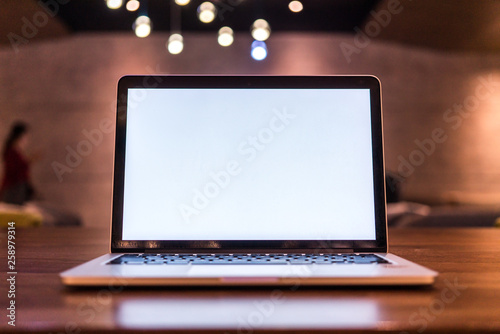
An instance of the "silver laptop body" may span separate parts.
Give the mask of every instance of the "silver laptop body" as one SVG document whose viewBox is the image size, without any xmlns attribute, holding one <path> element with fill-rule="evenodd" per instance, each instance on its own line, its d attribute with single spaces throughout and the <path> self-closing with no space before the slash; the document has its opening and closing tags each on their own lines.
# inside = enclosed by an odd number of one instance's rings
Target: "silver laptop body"
<svg viewBox="0 0 500 334">
<path fill-rule="evenodd" d="M 380 82 L 374 76 L 125 76 L 118 82 L 118 94 L 110 253 L 61 273 L 60 277 L 65 285 L 85 286 L 102 285 L 315 285 L 426 285 L 434 283 L 437 273 L 388 252 Z"/>
</svg>

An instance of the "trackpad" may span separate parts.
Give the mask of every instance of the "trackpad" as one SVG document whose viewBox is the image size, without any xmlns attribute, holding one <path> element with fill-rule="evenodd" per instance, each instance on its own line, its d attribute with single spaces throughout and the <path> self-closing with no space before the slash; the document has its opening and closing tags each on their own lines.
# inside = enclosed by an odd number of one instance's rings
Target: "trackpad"
<svg viewBox="0 0 500 334">
<path fill-rule="evenodd" d="M 197 265 L 192 265 L 188 272 L 188 276 L 201 277 L 298 277 L 311 276 L 311 269 L 307 266 L 278 265 L 276 266 L 270 265 Z"/>
</svg>

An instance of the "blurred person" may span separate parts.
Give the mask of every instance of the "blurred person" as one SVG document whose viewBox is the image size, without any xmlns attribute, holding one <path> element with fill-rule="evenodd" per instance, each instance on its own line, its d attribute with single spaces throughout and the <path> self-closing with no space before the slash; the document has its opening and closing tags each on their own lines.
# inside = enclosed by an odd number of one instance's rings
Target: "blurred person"
<svg viewBox="0 0 500 334">
<path fill-rule="evenodd" d="M 26 148 L 29 141 L 28 127 L 26 123 L 20 122 L 16 122 L 12 127 L 3 147 L 2 157 L 4 168 L 3 178 L 0 189 L 0 201 L 12 204 L 22 205 L 33 198 L 35 192 L 30 177 L 30 165 L 34 159 L 26 154 Z"/>
<path fill-rule="evenodd" d="M 12 127 L 5 141 L 2 153 L 2 157 L 4 168 L 3 178 L 0 189 L 0 214 L 12 212 L 22 215 L 34 214 L 41 222 L 36 221 L 44 225 L 53 226 L 81 225 L 81 220 L 79 216 L 61 209 L 53 206 L 49 203 L 40 201 L 34 201 L 35 197 L 35 190 L 32 184 L 30 176 L 30 168 L 32 163 L 40 158 L 41 154 L 39 153 L 28 155 L 26 149 L 29 142 L 29 128 L 27 124 L 23 122 L 16 122 Z M 22 207 L 16 207 L 12 205 L 22 205 Z M 0 226 L 3 220 L 0 219 Z"/>
</svg>

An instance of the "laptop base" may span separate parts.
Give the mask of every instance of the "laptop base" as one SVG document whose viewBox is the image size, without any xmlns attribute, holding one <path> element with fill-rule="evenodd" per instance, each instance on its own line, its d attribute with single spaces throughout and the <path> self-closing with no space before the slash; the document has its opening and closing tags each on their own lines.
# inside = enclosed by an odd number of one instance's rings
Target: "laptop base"
<svg viewBox="0 0 500 334">
<path fill-rule="evenodd" d="M 313 265 L 177 265 L 159 265 L 155 266 L 141 265 L 109 265 L 105 263 L 124 254 L 108 254 L 95 259 L 60 274 L 63 284 L 70 286 L 361 286 L 430 285 L 434 283 L 437 273 L 414 263 L 389 253 L 390 254 L 378 254 L 392 263 L 385 264 Z"/>
</svg>

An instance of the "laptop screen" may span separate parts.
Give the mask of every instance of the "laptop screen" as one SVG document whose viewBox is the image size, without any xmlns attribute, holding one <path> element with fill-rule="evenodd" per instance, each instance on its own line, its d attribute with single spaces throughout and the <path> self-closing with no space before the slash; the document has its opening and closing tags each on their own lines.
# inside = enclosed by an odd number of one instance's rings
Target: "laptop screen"
<svg viewBox="0 0 500 334">
<path fill-rule="evenodd" d="M 372 111 L 370 88 L 231 88 L 128 87 L 127 92 L 126 137 L 124 158 L 122 240 L 372 240 L 376 239 L 376 216 L 374 202 L 374 172 L 372 140 Z"/>
<path fill-rule="evenodd" d="M 117 129 L 116 133 L 111 252 L 180 251 L 243 251 L 308 250 L 387 251 L 380 88 L 379 80 L 370 76 L 124 76 L 118 84 Z"/>
</svg>

